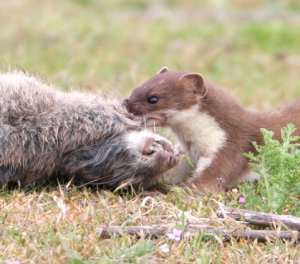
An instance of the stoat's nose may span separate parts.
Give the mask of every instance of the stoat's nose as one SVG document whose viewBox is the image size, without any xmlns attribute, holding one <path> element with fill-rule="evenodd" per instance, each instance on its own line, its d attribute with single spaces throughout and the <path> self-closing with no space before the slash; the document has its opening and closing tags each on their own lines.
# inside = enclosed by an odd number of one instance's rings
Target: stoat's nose
<svg viewBox="0 0 300 264">
<path fill-rule="evenodd" d="M 122 104 L 125 108 L 126 106 L 127 111 L 130 113 L 134 114 L 135 115 L 140 115 L 143 113 L 139 110 L 137 110 L 137 108 L 136 104 L 130 101 L 130 99 L 126 99 L 124 100 L 123 100 Z"/>
<path fill-rule="evenodd" d="M 124 99 L 122 103 L 125 108 L 126 108 L 128 112 L 135 114 L 135 108 L 134 104 L 130 103 L 129 99 Z"/>
<path fill-rule="evenodd" d="M 129 103 L 128 99 L 123 100 L 123 103 L 122 103 L 124 107 L 128 108 L 128 103 Z"/>
</svg>

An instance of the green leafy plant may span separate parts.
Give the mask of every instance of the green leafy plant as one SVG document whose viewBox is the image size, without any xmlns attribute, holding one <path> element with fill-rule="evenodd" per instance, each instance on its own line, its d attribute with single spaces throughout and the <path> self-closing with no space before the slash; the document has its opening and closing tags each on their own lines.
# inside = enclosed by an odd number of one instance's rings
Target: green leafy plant
<svg viewBox="0 0 300 264">
<path fill-rule="evenodd" d="M 300 216 L 300 151 L 298 148 L 300 145 L 300 137 L 293 135 L 296 130 L 295 126 L 290 124 L 281 130 L 281 142 L 273 138 L 274 133 L 265 129 L 261 129 L 262 135 L 263 135 L 264 145 L 259 145 L 255 142 L 253 143 L 258 154 L 249 153 L 245 154 L 250 160 L 253 169 L 262 176 L 258 183 L 251 183 L 242 185 L 241 189 L 246 199 L 245 207 L 259 209 L 265 211 L 271 211 L 275 213 L 286 213 Z"/>
</svg>

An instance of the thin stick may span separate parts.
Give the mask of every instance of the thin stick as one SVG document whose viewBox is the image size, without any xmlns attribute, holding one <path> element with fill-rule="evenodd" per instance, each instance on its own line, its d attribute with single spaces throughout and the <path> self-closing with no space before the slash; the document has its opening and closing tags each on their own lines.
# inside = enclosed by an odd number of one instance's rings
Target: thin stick
<svg viewBox="0 0 300 264">
<path fill-rule="evenodd" d="M 300 241 L 300 232 L 296 231 L 284 231 L 262 230 L 231 230 L 223 228 L 217 228 L 205 226 L 197 225 L 189 225 L 185 227 L 184 236 L 193 236 L 199 232 L 203 232 L 207 234 L 211 234 L 219 236 L 226 240 L 231 238 L 240 239 L 249 239 L 253 240 L 256 239 L 261 242 L 266 241 L 279 239 L 286 240 Z M 163 225 L 159 226 L 108 226 L 100 227 L 100 232 L 99 236 L 102 238 L 109 238 L 119 236 L 121 236 L 125 234 L 133 236 L 141 237 L 142 236 L 150 238 L 156 238 L 164 236 L 171 232 L 175 225 Z"/>
<path fill-rule="evenodd" d="M 288 215 L 279 215 L 268 213 L 263 213 L 249 210 L 232 208 L 230 207 L 226 207 L 219 209 L 217 212 L 217 216 L 220 217 L 230 217 L 236 220 L 240 220 L 248 223 L 257 225 L 262 226 L 270 226 L 275 227 L 279 225 L 282 225 L 294 230 L 300 230 L 300 218 Z"/>
</svg>

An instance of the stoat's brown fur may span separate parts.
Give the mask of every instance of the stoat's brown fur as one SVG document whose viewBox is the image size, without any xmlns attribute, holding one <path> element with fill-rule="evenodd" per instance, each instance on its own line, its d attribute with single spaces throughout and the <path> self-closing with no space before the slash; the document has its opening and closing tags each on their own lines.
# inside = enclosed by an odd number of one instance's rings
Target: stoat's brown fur
<svg viewBox="0 0 300 264">
<path fill-rule="evenodd" d="M 149 80 L 135 89 L 128 99 L 124 101 L 128 110 L 136 115 L 143 116 L 149 126 L 158 125 L 171 127 L 182 143 L 195 168 L 192 172 L 192 177 L 189 181 L 201 191 L 221 191 L 253 176 L 248 160 L 243 154 L 250 151 L 255 152 L 252 142 L 255 141 L 262 145 L 262 138 L 260 128 L 265 128 L 274 132 L 276 140 L 280 138 L 280 129 L 289 123 L 293 123 L 299 130 L 300 126 L 300 99 L 297 99 L 271 111 L 260 113 L 248 111 L 237 103 L 231 96 L 203 79 L 200 74 L 170 71 L 164 68 Z M 190 175 L 182 175 L 183 178 Z M 299 135 L 300 131 L 295 132 Z"/>
</svg>

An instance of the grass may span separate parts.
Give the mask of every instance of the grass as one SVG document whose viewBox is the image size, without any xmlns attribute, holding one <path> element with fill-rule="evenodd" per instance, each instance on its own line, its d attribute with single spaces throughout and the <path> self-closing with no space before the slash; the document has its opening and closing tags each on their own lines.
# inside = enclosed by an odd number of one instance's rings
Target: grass
<svg viewBox="0 0 300 264">
<path fill-rule="evenodd" d="M 188 196 L 175 190 L 167 195 L 159 195 L 153 198 L 147 198 L 141 194 L 130 199 L 107 192 L 92 192 L 88 189 L 80 190 L 73 189 L 61 191 L 56 188 L 27 193 L 18 190 L 8 193 L 1 194 L 1 228 L 0 261 L 17 259 L 24 263 L 112 263 L 121 262 L 146 263 L 185 263 L 189 262 L 208 263 L 224 263 L 229 260 L 235 263 L 253 263 L 258 260 L 265 262 L 284 262 L 284 260 L 299 261 L 299 247 L 287 242 L 276 241 L 263 244 L 258 242 L 238 241 L 224 242 L 206 234 L 199 234 L 191 239 L 185 238 L 180 241 L 172 241 L 166 238 L 162 238 L 151 241 L 143 238 L 139 240 L 126 236 L 119 238 L 102 240 L 97 237 L 99 225 L 149 225 L 161 222 L 168 223 L 172 221 L 181 223 L 182 217 L 180 208 L 182 204 L 195 215 L 206 216 L 211 214 L 207 209 L 214 204 L 206 198 L 198 199 Z M 171 248 L 169 253 L 162 253 L 160 249 L 163 244 L 167 244 Z"/>
<path fill-rule="evenodd" d="M 300 66 L 300 45 L 299 20 L 295 19 L 300 7 L 297 1 L 221 1 L 171 0 L 163 1 L 121 0 L 107 1 L 85 0 L 3 1 L 0 8 L 0 70 L 22 69 L 39 75 L 65 89 L 84 89 L 96 93 L 106 93 L 123 98 L 136 86 L 164 66 L 174 69 L 199 72 L 222 88 L 228 91 L 244 105 L 253 109 L 267 109 L 300 95 L 299 70 Z M 224 242 L 206 234 L 200 234 L 196 237 L 175 242 L 164 238 L 151 241 L 126 236 L 119 238 L 103 240 L 98 238 L 98 226 L 103 225 L 142 225 L 176 222 L 179 226 L 182 222 L 182 211 L 189 211 L 196 216 L 203 217 L 212 215 L 218 201 L 235 201 L 240 193 L 236 189 L 222 196 L 195 198 L 178 189 L 150 198 L 144 193 L 121 195 L 103 191 L 96 192 L 88 189 L 50 187 L 37 190 L 2 190 L 0 194 L 0 264 L 16 260 L 22 263 L 213 263 L 296 263 L 300 261 L 300 246 L 280 241 L 262 243 L 245 241 Z M 265 19 L 241 19 L 234 14 L 263 11 L 270 15 Z M 166 243 L 170 253 L 162 253 L 161 248 Z M 278 12 L 286 14 L 285 19 L 279 19 Z M 203 16 L 212 13 L 212 18 Z M 220 13 L 226 18 L 217 18 Z"/>
</svg>

